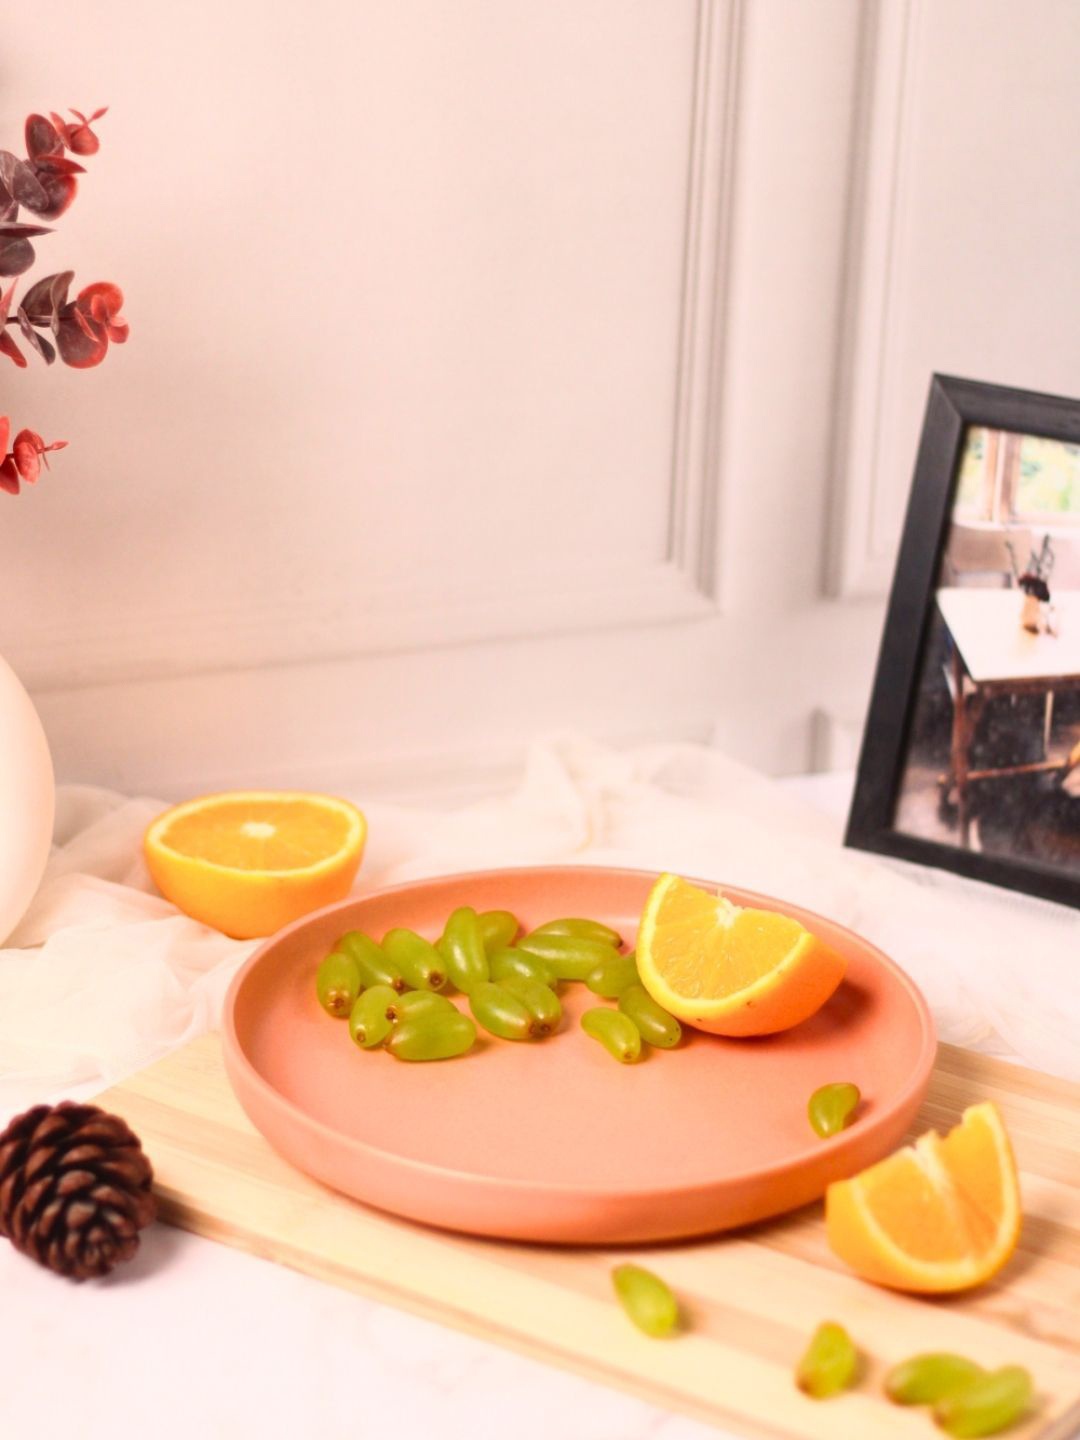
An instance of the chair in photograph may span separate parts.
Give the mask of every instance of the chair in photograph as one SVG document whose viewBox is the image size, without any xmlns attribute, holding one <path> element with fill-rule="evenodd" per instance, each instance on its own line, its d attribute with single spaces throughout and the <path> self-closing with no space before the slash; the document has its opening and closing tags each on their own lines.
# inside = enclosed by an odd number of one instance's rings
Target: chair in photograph
<svg viewBox="0 0 1080 1440">
<path fill-rule="evenodd" d="M 943 564 L 943 584 L 962 587 L 972 585 L 1010 587 L 1015 584 L 1017 569 L 1022 570 L 1034 547 L 1034 533 L 1031 528 L 1001 526 L 984 523 L 970 524 L 954 521 L 949 532 Z M 1043 757 L 1048 759 L 1053 722 L 1053 688 L 1048 686 L 1045 696 L 1043 726 Z M 946 679 L 952 693 L 954 683 L 947 664 Z"/>
<path fill-rule="evenodd" d="M 949 769 L 939 780 L 942 806 L 956 805 L 961 848 L 978 849 L 979 836 L 969 798 L 972 784 L 1012 777 L 1046 775 L 1055 777 L 1059 785 L 1080 764 L 1080 744 L 1074 744 L 1067 756 L 1053 757 L 1050 747 L 1054 692 L 1080 693 L 1080 591 L 1059 590 L 1054 597 L 1061 614 L 1060 632 L 1030 634 L 1019 625 L 1018 594 L 956 587 L 938 589 L 937 603 L 948 637 L 946 678 L 953 709 L 952 741 Z M 979 724 L 988 703 L 1017 704 L 1025 695 L 1044 698 L 1041 758 L 1023 756 L 1014 761 L 991 758 L 978 761 L 973 755 Z"/>
<path fill-rule="evenodd" d="M 943 584 L 950 586 L 986 585 L 1004 588 L 1015 584 L 1015 565 L 1023 566 L 1031 550 L 1032 534 L 1030 529 L 980 523 L 954 522 L 950 528 L 943 560 Z"/>
</svg>

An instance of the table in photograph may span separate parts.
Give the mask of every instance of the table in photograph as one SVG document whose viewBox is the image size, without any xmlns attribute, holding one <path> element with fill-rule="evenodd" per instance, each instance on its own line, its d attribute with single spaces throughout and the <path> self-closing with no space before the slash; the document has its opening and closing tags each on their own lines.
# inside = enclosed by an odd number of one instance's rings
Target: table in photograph
<svg viewBox="0 0 1080 1440">
<path fill-rule="evenodd" d="M 1048 754 L 1052 695 L 1068 689 L 1080 689 L 1080 589 L 1053 593 L 1053 632 L 1033 633 L 1020 624 L 1023 593 L 1016 589 L 944 588 L 937 591 L 937 604 L 952 641 L 953 719 L 948 787 L 956 792 L 961 846 L 971 846 L 970 783 L 994 778 L 1068 770 L 1069 756 L 1054 759 Z M 982 768 L 971 767 L 971 749 L 978 723 L 987 701 L 995 696 L 1037 694 L 1049 697 L 1044 735 L 1044 759 L 1033 762 Z"/>
</svg>

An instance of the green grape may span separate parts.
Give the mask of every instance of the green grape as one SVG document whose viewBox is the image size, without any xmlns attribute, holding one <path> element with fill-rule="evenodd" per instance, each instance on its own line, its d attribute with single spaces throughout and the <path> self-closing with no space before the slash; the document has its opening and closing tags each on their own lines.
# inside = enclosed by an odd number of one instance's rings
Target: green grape
<svg viewBox="0 0 1080 1440">
<path fill-rule="evenodd" d="M 623 1063 L 633 1063 L 638 1060 L 641 1050 L 641 1035 L 633 1021 L 627 1016 L 615 1010 L 599 1007 L 584 1012 L 581 1018 L 582 1029 L 591 1037 L 595 1039 L 616 1059 Z"/>
<path fill-rule="evenodd" d="M 439 1011 L 408 1017 L 392 1029 L 385 1046 L 397 1059 L 408 1061 L 432 1061 L 455 1057 L 468 1051 L 475 1042 L 477 1031 L 472 1020 L 452 1007 L 453 1013 Z"/>
<path fill-rule="evenodd" d="M 479 913 L 477 918 L 482 940 L 489 956 L 496 950 L 502 947 L 511 945 L 520 928 L 517 918 L 510 912 L 503 910 L 493 910 Z"/>
<path fill-rule="evenodd" d="M 609 999 L 616 999 L 623 991 L 632 985 L 640 984 L 640 977 L 637 969 L 635 952 L 631 952 L 625 955 L 619 954 L 603 961 L 590 972 L 586 979 L 587 986 L 593 993 Z"/>
<path fill-rule="evenodd" d="M 678 1020 L 657 1004 L 641 984 L 634 984 L 622 991 L 618 999 L 618 1009 L 633 1021 L 645 1041 L 657 1048 L 672 1048 L 678 1045 L 682 1037 L 682 1031 Z"/>
<path fill-rule="evenodd" d="M 1020 1366 L 1008 1366 L 982 1375 L 940 1399 L 933 1409 L 933 1420 L 949 1435 L 967 1440 L 996 1434 L 1010 1427 L 1028 1411 L 1033 1395 L 1032 1379 L 1028 1371 Z"/>
<path fill-rule="evenodd" d="M 854 1382 L 858 1368 L 858 1352 L 844 1328 L 833 1322 L 825 1322 L 817 1328 L 796 1370 L 796 1384 L 809 1396 L 816 1399 L 828 1398 L 841 1392 Z"/>
<path fill-rule="evenodd" d="M 547 1035 L 556 1029 L 562 1017 L 562 1007 L 558 997 L 550 987 L 530 977 L 510 973 L 501 983 L 503 988 L 522 1001 L 533 1017 L 532 1033 L 537 1036 Z"/>
<path fill-rule="evenodd" d="M 942 1352 L 921 1354 L 893 1367 L 885 1377 L 884 1388 L 889 1399 L 898 1404 L 906 1405 L 933 1404 L 985 1373 L 982 1367 L 962 1356 Z"/>
<path fill-rule="evenodd" d="M 820 1137 L 826 1138 L 838 1133 L 848 1125 L 860 1101 L 861 1096 L 858 1087 L 849 1082 L 838 1082 L 825 1085 L 814 1091 L 808 1102 L 808 1115 L 811 1126 Z"/>
<path fill-rule="evenodd" d="M 512 947 L 502 947 L 491 952 L 489 961 L 491 979 L 501 983 L 509 976 L 516 975 L 534 980 L 546 986 L 550 987 L 557 983 L 550 968 L 545 961 Z"/>
<path fill-rule="evenodd" d="M 444 995 L 424 990 L 411 990 L 395 996 L 393 1003 L 388 1008 L 388 1013 L 392 1022 L 396 1024 L 408 1017 L 436 1012 L 457 1011 L 453 1002 Z"/>
<path fill-rule="evenodd" d="M 455 910 L 449 918 L 438 946 L 450 979 L 457 988 L 467 994 L 478 984 L 489 980 L 489 966 L 476 910 L 464 905 Z"/>
<path fill-rule="evenodd" d="M 340 951 L 335 950 L 325 957 L 318 967 L 316 975 L 316 991 L 319 1002 L 326 1011 L 336 1018 L 347 1018 L 361 990 L 361 978 L 358 966 L 350 956 Z"/>
<path fill-rule="evenodd" d="M 600 942 L 617 948 L 621 943 L 621 938 L 617 931 L 599 921 L 585 918 L 564 918 L 550 921 L 538 926 L 532 933 L 536 935 L 558 935 Z"/>
<path fill-rule="evenodd" d="M 567 980 L 585 980 L 598 965 L 612 957 L 612 947 L 607 943 L 570 936 L 532 933 L 517 940 L 517 948 L 544 960 L 557 978 Z"/>
<path fill-rule="evenodd" d="M 365 987 L 377 985 L 389 985 L 399 992 L 406 988 L 406 982 L 398 967 L 389 960 L 380 946 L 368 936 L 359 931 L 351 931 L 338 942 L 338 948 L 344 951 L 354 959 L 359 967 L 362 982 Z"/>
<path fill-rule="evenodd" d="M 415 932 L 404 928 L 394 928 L 387 932 L 382 941 L 382 948 L 389 963 L 397 967 L 407 984 L 417 990 L 439 990 L 446 984 L 446 976 L 444 962 L 435 946 Z"/>
<path fill-rule="evenodd" d="M 355 1002 L 349 1018 L 349 1033 L 354 1042 L 362 1048 L 369 1049 L 379 1045 L 392 1032 L 392 1009 L 400 997 L 390 986 L 378 985 L 366 989 Z"/>
<path fill-rule="evenodd" d="M 630 1319 L 638 1328 L 651 1337 L 662 1338 L 670 1335 L 676 1330 L 679 1320 L 679 1311 L 677 1299 L 666 1283 L 648 1269 L 627 1263 L 616 1266 L 612 1272 L 613 1283 L 618 1298 Z"/>
<path fill-rule="evenodd" d="M 484 1029 L 501 1038 L 509 1040 L 526 1040 L 546 1031 L 540 1031 L 531 1011 L 524 1001 L 502 986 L 489 981 L 483 981 L 473 986 L 469 994 L 470 1008 L 475 1019 Z"/>
</svg>

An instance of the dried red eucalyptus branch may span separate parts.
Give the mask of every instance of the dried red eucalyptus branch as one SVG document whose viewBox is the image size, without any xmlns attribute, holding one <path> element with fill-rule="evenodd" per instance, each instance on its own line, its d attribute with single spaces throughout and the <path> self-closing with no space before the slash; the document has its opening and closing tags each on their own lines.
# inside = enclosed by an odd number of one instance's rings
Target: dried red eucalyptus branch
<svg viewBox="0 0 1080 1440">
<path fill-rule="evenodd" d="M 100 143 L 91 125 L 107 112 L 103 107 L 88 116 L 73 108 L 74 122 L 58 116 L 29 115 L 25 126 L 26 160 L 0 149 L 0 277 L 21 277 L 35 261 L 34 240 L 50 232 L 52 227 L 18 220 L 20 206 L 41 220 L 54 220 L 65 212 L 75 197 L 81 166 L 63 152 L 86 156 L 96 153 Z M 119 314 L 124 299 L 117 285 L 99 281 L 81 289 L 73 301 L 67 295 L 75 272 L 63 270 L 35 282 L 15 304 L 15 282 L 0 292 L 0 352 L 20 368 L 28 366 L 26 356 L 7 326 L 18 326 L 24 344 L 51 366 L 57 356 L 72 368 L 92 368 L 103 361 L 110 343 L 121 344 L 128 338 L 128 327 Z M 18 495 L 21 481 L 35 482 L 46 452 L 64 447 L 65 442 L 44 443 L 36 433 L 24 428 L 16 436 L 12 451 L 8 453 L 9 420 L 0 416 L 0 490 Z"/>
<path fill-rule="evenodd" d="M 10 453 L 7 449 L 10 431 L 9 417 L 0 416 L 0 489 L 6 493 L 18 495 L 22 481 L 32 484 L 38 479 L 42 463 L 48 468 L 46 453 L 64 448 L 68 442 L 59 440 L 47 445 L 39 434 L 24 428 L 16 434 Z"/>
</svg>

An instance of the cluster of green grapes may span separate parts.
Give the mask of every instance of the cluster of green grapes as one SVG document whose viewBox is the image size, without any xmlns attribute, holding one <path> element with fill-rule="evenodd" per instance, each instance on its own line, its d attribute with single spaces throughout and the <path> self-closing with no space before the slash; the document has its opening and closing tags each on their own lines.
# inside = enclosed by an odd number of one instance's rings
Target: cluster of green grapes
<svg viewBox="0 0 1080 1440">
<path fill-rule="evenodd" d="M 358 930 L 344 935 L 317 968 L 316 985 L 319 1002 L 330 1015 L 348 1020 L 350 1037 L 362 1049 L 383 1047 L 400 1060 L 422 1061 L 452 1058 L 471 1050 L 477 1036 L 477 1025 L 498 1038 L 515 1041 L 540 1039 L 556 1030 L 563 1015 L 556 986 L 565 981 L 582 981 L 596 996 L 616 1002 L 616 1008 L 598 1006 L 583 1013 L 582 1028 L 621 1063 L 634 1063 L 642 1054 L 642 1043 L 669 1049 L 681 1040 L 680 1023 L 654 1001 L 640 982 L 633 953 L 622 953 L 619 933 L 601 922 L 582 918 L 554 919 L 519 937 L 519 920 L 507 910 L 481 911 L 465 905 L 453 911 L 435 944 L 410 929 L 393 928 L 378 942 Z M 467 997 L 471 1019 L 442 992 L 452 986 Z"/>
<path fill-rule="evenodd" d="M 884 1378 L 884 1392 L 896 1405 L 932 1405 L 934 1422 L 949 1435 L 973 1440 L 1003 1432 L 1025 1417 L 1033 1399 L 1032 1375 L 1021 1366 L 1004 1366 L 990 1372 L 966 1357 L 946 1352 L 928 1352 L 913 1357 L 893 1367 Z M 830 1320 L 818 1326 L 796 1370 L 796 1384 L 813 1399 L 828 1399 L 857 1384 L 863 1367 L 860 1354 L 846 1329 Z"/>
</svg>

